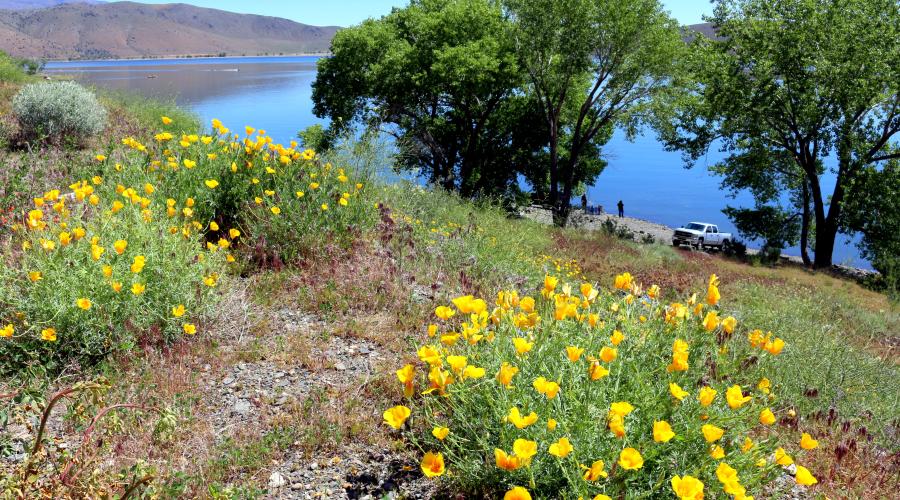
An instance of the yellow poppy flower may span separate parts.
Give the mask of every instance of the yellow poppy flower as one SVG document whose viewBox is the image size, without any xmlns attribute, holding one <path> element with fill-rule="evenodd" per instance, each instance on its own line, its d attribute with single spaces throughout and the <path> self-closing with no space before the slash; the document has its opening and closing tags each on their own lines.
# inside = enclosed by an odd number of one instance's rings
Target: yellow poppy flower
<svg viewBox="0 0 900 500">
<path fill-rule="evenodd" d="M 704 483 L 698 479 L 689 475 L 681 476 L 676 475 L 671 480 L 671 484 L 674 494 L 681 500 L 703 500 L 704 496 L 703 490 L 704 488 Z"/>
<path fill-rule="evenodd" d="M 433 428 L 432 434 L 436 439 L 440 440 L 444 440 L 450 433 L 450 429 L 446 427 L 442 427 L 438 426 Z"/>
<path fill-rule="evenodd" d="M 590 467 L 582 466 L 585 470 L 583 476 L 583 480 L 592 482 L 602 478 L 608 477 L 608 473 L 605 470 L 605 465 L 602 460 L 594 461 Z"/>
<path fill-rule="evenodd" d="M 86 298 L 80 298 L 76 300 L 76 304 L 80 309 L 84 310 L 88 310 L 91 308 L 92 304 L 90 300 Z"/>
<path fill-rule="evenodd" d="M 577 362 L 580 358 L 584 351 L 584 349 L 579 347 L 573 346 L 567 346 L 566 349 L 566 354 L 569 361 L 573 362 Z"/>
<path fill-rule="evenodd" d="M 761 424 L 766 425 L 770 425 L 775 424 L 776 418 L 772 411 L 768 407 L 767 409 L 762 410 L 759 416 L 759 420 Z"/>
<path fill-rule="evenodd" d="M 724 434 L 724 429 L 718 427 L 711 424 L 704 424 L 701 429 L 703 435 L 705 439 L 708 443 L 712 443 L 721 439 Z"/>
<path fill-rule="evenodd" d="M 42 340 L 49 342 L 55 342 L 57 339 L 57 331 L 53 328 L 46 328 L 41 331 L 41 336 Z"/>
<path fill-rule="evenodd" d="M 196 326 L 193 324 L 189 323 L 185 323 L 184 325 L 183 323 L 183 329 L 184 333 L 190 335 L 194 335 L 196 332 Z"/>
<path fill-rule="evenodd" d="M 399 405 L 386 410 L 383 414 L 384 423 L 395 429 L 400 429 L 411 414 L 411 411 L 407 406 Z"/>
<path fill-rule="evenodd" d="M 146 288 L 144 284 L 140 283 L 134 283 L 131 288 L 131 292 L 135 295 L 137 296 L 143 294 Z"/>
<path fill-rule="evenodd" d="M 814 439 L 811 435 L 807 433 L 803 433 L 800 441 L 800 445 L 802 449 L 806 450 L 810 450 L 814 449 L 818 447 L 818 441 Z"/>
<path fill-rule="evenodd" d="M 517 354 L 520 355 L 524 354 L 530 351 L 533 346 L 533 342 L 528 342 L 528 340 L 524 338 L 520 337 L 515 337 L 513 341 Z"/>
<path fill-rule="evenodd" d="M 613 361 L 617 358 L 617 349 L 608 347 L 609 346 L 603 346 L 600 351 L 599 355 L 602 360 L 607 363 L 611 363 Z"/>
<path fill-rule="evenodd" d="M 708 386 L 703 386 L 705 387 L 701 388 L 698 394 L 698 400 L 702 406 L 707 407 L 713 402 L 717 394 L 716 390 Z"/>
<path fill-rule="evenodd" d="M 514 455 L 509 455 L 503 450 L 495 448 L 494 452 L 495 454 L 495 465 L 499 468 L 504 470 L 511 471 L 518 469 L 520 466 L 519 460 Z"/>
<path fill-rule="evenodd" d="M 213 179 L 208 179 L 204 181 L 205 185 L 210 189 L 214 189 L 219 186 L 219 182 L 217 180 Z"/>
<path fill-rule="evenodd" d="M 752 399 L 752 396 L 743 396 L 743 391 L 739 385 L 732 385 L 726 392 L 726 399 L 730 408 L 733 409 L 737 409 L 739 408 Z"/>
<path fill-rule="evenodd" d="M 812 475 L 808 469 L 802 466 L 798 465 L 797 466 L 795 477 L 796 483 L 805 486 L 810 486 L 815 484 L 819 481 Z"/>
<path fill-rule="evenodd" d="M 618 462 L 619 466 L 626 470 L 636 470 L 642 468 L 644 461 L 638 450 L 629 447 L 621 450 Z"/>
<path fill-rule="evenodd" d="M 421 469 L 425 475 L 425 476 L 430 478 L 442 475 L 445 471 L 445 465 L 443 456 L 440 452 L 436 453 L 428 452 L 424 455 L 421 465 Z"/>
<path fill-rule="evenodd" d="M 534 412 L 533 412 L 525 416 L 522 416 L 518 407 L 512 407 L 505 419 L 519 429 L 523 429 L 535 423 L 539 416 Z"/>
<path fill-rule="evenodd" d="M 653 428 L 653 433 L 654 441 L 664 443 L 670 441 L 675 435 L 669 423 L 665 421 L 654 421 Z"/>
<path fill-rule="evenodd" d="M 559 458 L 564 458 L 570 454 L 574 449 L 567 437 L 561 437 L 557 442 L 553 443 L 549 446 L 548 453 Z"/>
<path fill-rule="evenodd" d="M 672 396 L 681 401 L 690 394 L 679 386 L 679 385 L 673 382 L 669 382 L 669 390 Z"/>
<path fill-rule="evenodd" d="M 504 495 L 503 500 L 533 500 L 528 490 L 522 487 L 516 486 L 510 490 Z"/>
</svg>

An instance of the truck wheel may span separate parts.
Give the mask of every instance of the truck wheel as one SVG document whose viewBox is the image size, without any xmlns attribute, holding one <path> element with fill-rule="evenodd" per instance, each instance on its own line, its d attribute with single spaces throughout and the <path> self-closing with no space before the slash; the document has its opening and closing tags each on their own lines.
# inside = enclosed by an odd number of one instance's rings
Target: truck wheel
<svg viewBox="0 0 900 500">
<path fill-rule="evenodd" d="M 672 246 L 674 247 L 678 247 L 680 246 L 680 242 L 675 240 L 672 241 Z"/>
<path fill-rule="evenodd" d="M 732 244 L 730 240 L 727 239 L 723 241 L 722 246 L 722 251 L 725 253 L 730 253 L 732 249 Z"/>
<path fill-rule="evenodd" d="M 698 240 L 697 247 L 698 250 L 704 250 L 704 240 L 703 238 L 699 238 Z"/>
</svg>

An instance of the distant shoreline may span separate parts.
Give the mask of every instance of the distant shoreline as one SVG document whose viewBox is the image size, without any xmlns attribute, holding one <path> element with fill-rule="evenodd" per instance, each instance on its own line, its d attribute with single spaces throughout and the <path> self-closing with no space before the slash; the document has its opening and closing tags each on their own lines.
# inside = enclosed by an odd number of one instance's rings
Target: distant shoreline
<svg viewBox="0 0 900 500">
<path fill-rule="evenodd" d="M 228 55 L 224 56 L 210 55 L 193 55 L 189 54 L 183 55 L 168 55 L 156 57 L 132 57 L 114 58 L 92 59 L 47 59 L 45 63 L 67 63 L 90 62 L 132 61 L 164 61 L 187 60 L 210 59 L 232 59 L 265 57 L 274 58 L 303 57 L 326 57 L 332 55 L 329 51 L 328 53 L 303 53 L 289 54 L 267 55 L 262 54 L 252 55 Z"/>
</svg>

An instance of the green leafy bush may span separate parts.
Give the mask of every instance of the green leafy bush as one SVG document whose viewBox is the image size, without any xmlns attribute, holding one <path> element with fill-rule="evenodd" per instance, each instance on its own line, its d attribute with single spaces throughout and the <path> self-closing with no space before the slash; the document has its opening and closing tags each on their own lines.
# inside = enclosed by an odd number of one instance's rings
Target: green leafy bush
<svg viewBox="0 0 900 500">
<path fill-rule="evenodd" d="M 25 85 L 12 100 L 13 112 L 19 123 L 22 132 L 26 137 L 36 139 L 64 140 L 76 143 L 82 142 L 87 138 L 102 131 L 105 128 L 107 113 L 94 94 L 85 88 L 73 82 L 43 82 Z"/>
</svg>

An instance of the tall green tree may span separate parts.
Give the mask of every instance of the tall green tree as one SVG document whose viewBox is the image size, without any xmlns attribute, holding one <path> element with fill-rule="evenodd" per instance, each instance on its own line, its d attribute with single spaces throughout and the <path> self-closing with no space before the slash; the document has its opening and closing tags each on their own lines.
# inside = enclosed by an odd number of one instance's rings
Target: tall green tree
<svg viewBox="0 0 900 500">
<path fill-rule="evenodd" d="M 660 127 L 669 146 L 683 150 L 691 163 L 717 145 L 727 156 L 713 168 L 725 177 L 725 184 L 737 189 L 772 185 L 776 192 L 768 191 L 768 198 L 775 199 L 785 192 L 800 192 L 798 213 L 811 206 L 809 221 L 803 225 L 801 239 L 813 231 L 814 267 L 830 267 L 837 233 L 851 231 L 842 215 L 843 206 L 867 195 L 862 178 L 867 169 L 881 170 L 888 161 L 900 157 L 897 140 L 900 122 L 900 5 L 894 0 L 718 0 L 711 20 L 718 35 L 713 38 L 696 37 L 691 57 L 685 60 L 696 80 L 689 93 L 678 97 L 670 125 Z M 829 192 L 822 178 L 829 169 L 837 181 Z"/>
<path fill-rule="evenodd" d="M 580 183 L 592 182 L 605 163 L 594 161 L 617 125 L 633 131 L 652 98 L 671 84 L 675 61 L 683 45 L 679 25 L 664 11 L 659 0 L 505 0 L 515 27 L 513 34 L 520 63 L 525 70 L 528 82 L 526 89 L 539 103 L 547 135 L 547 179 L 555 224 L 565 225 L 570 211 L 573 191 Z"/>
<path fill-rule="evenodd" d="M 408 169 L 419 169 L 434 183 L 467 196 L 501 193 L 517 187 L 518 172 L 524 167 L 512 163 L 530 159 L 522 152 L 537 150 L 528 97 L 520 93 L 522 75 L 509 33 L 510 26 L 498 2 L 487 0 L 413 0 L 408 7 L 393 10 L 391 14 L 338 32 L 332 44 L 333 57 L 320 60 L 317 78 L 313 86 L 314 111 L 319 116 L 331 118 L 333 134 L 355 122 L 381 126 L 396 136 L 401 165 Z"/>
</svg>

